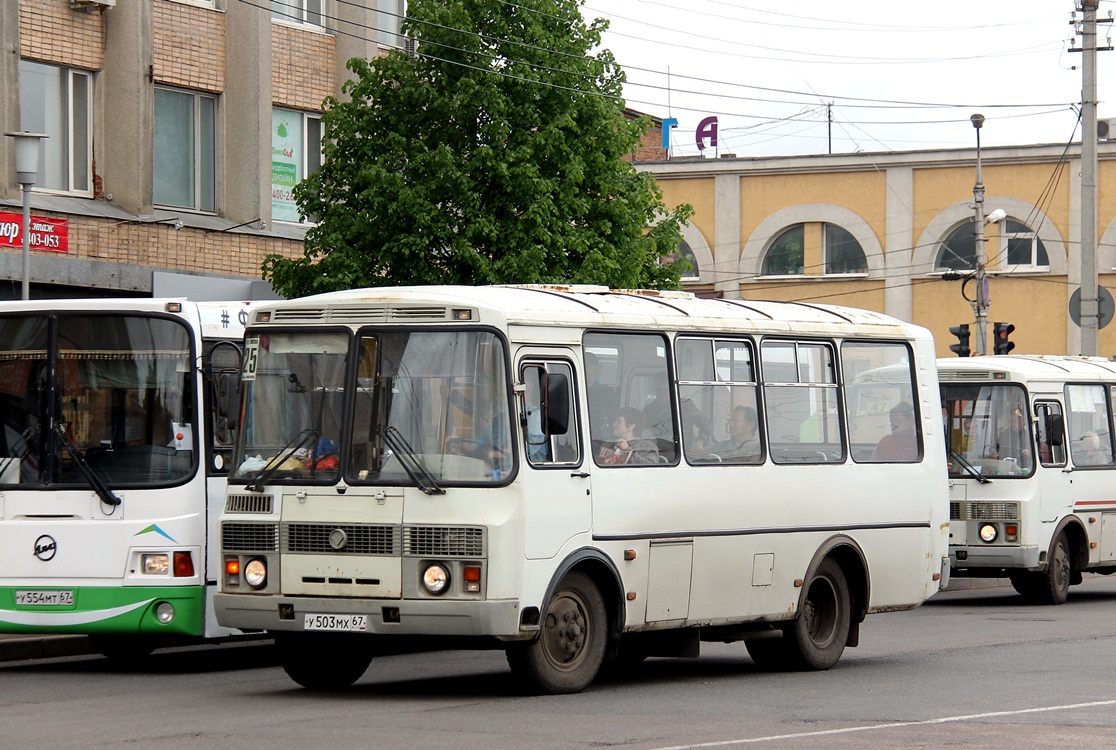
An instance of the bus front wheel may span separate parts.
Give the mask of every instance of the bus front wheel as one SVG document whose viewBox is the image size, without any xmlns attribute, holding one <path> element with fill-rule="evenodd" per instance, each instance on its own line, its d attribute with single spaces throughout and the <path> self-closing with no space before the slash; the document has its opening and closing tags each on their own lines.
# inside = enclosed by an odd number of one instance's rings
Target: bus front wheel
<svg viewBox="0 0 1116 750">
<path fill-rule="evenodd" d="M 583 572 L 574 571 L 564 579 L 548 604 L 537 640 L 526 644 L 515 644 L 507 649 L 506 656 L 513 673 L 538 690 L 552 694 L 576 693 L 586 688 L 596 676 L 603 661 L 607 637 L 607 613 L 601 593 L 595 583 Z"/>
<path fill-rule="evenodd" d="M 1042 603 L 1051 604 L 1062 604 L 1067 600 L 1071 579 L 1071 560 L 1068 540 L 1065 534 L 1061 532 L 1052 545 L 1046 570 L 1041 573 L 1036 588 L 1037 599 Z"/>
<path fill-rule="evenodd" d="M 839 565 L 833 559 L 826 559 L 819 566 L 807 585 L 807 590 L 798 616 L 785 632 L 784 637 L 787 642 L 787 655 L 791 658 L 792 666 L 800 669 L 821 670 L 829 669 L 837 663 L 842 654 L 849 635 L 851 623 L 851 599 L 846 579 Z"/>
<path fill-rule="evenodd" d="M 319 691 L 338 690 L 349 687 L 361 677 L 370 665 L 373 654 L 371 640 L 368 636 L 331 634 L 276 633 L 275 643 L 280 665 L 292 680 L 306 689 Z"/>
</svg>

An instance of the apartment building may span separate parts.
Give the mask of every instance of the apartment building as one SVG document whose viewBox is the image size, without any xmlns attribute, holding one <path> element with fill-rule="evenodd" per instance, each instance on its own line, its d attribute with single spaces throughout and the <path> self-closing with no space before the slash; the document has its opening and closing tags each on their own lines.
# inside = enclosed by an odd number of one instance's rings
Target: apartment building
<svg viewBox="0 0 1116 750">
<path fill-rule="evenodd" d="M 404 0 L 7 0 L 0 4 L 0 35 L 5 53 L 0 61 L 0 122 L 3 132 L 27 131 L 46 134 L 31 199 L 33 226 L 29 276 L 32 297 L 118 295 L 256 299 L 274 296 L 259 269 L 267 254 L 300 255 L 305 231 L 290 189 L 320 164 L 321 104 L 326 95 L 340 96 L 351 57 L 374 57 L 402 44 L 399 29 Z M 13 137 L 0 139 L 0 227 L 22 220 L 22 196 L 15 170 Z M 22 279 L 22 238 L 0 230 L 0 298 L 19 298 Z"/>
</svg>

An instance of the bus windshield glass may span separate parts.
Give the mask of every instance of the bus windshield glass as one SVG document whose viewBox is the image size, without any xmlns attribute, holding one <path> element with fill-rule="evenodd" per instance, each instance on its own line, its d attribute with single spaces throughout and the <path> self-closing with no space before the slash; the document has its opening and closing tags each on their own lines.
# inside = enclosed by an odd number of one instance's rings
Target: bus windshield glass
<svg viewBox="0 0 1116 750">
<path fill-rule="evenodd" d="M 0 317 L 0 487 L 14 485 L 23 488 L 103 485 L 113 488 L 174 484 L 187 480 L 195 471 L 194 406 L 192 395 L 195 376 L 189 330 L 176 320 L 142 315 L 55 315 L 43 314 Z"/>
<path fill-rule="evenodd" d="M 1034 470 L 1031 429 L 1025 390 L 1016 384 L 942 384 L 941 389 L 947 444 L 950 456 L 949 475 L 956 478 L 971 477 L 969 465 L 988 478 L 1029 476 Z"/>
<path fill-rule="evenodd" d="M 355 383 L 348 382 L 348 334 L 318 331 L 248 335 L 243 376 L 244 422 L 234 481 L 246 481 L 250 489 L 268 483 L 335 483 L 343 474 L 348 482 L 418 486 L 426 492 L 438 492 L 442 483 L 498 482 L 509 478 L 513 467 L 505 349 L 499 337 L 487 331 L 362 331 L 355 341 Z M 344 419 L 346 409 L 352 409 L 352 420 Z"/>
</svg>

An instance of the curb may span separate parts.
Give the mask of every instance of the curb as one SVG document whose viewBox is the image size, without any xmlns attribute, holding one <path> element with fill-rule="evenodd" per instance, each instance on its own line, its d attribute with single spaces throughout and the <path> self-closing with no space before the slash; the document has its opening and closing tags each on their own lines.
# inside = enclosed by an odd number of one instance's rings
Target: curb
<svg viewBox="0 0 1116 750">
<path fill-rule="evenodd" d="M 0 637 L 0 662 L 4 662 L 85 655 L 96 653 L 87 636 L 79 635 L 40 636 L 36 635 L 10 635 Z"/>
</svg>

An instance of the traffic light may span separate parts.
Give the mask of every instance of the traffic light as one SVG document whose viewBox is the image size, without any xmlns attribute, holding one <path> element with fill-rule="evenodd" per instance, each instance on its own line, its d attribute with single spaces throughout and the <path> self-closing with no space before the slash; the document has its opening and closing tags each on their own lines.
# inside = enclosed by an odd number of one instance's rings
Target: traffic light
<svg viewBox="0 0 1116 750">
<path fill-rule="evenodd" d="M 961 324 L 949 328 L 950 333 L 958 338 L 958 343 L 950 345 L 949 350 L 961 357 L 969 357 L 971 352 L 969 344 L 970 330 L 968 324 Z"/>
<path fill-rule="evenodd" d="M 1009 323 L 997 322 L 994 325 L 994 335 L 993 352 L 998 355 L 1010 353 L 1015 347 L 1015 343 L 1009 340 L 1010 334 L 1015 330 L 1015 326 Z"/>
</svg>

